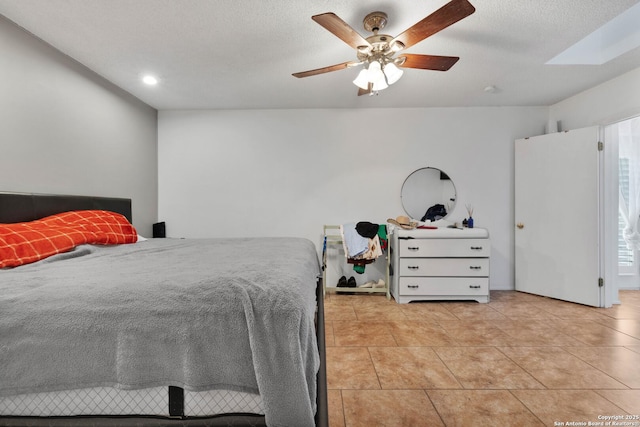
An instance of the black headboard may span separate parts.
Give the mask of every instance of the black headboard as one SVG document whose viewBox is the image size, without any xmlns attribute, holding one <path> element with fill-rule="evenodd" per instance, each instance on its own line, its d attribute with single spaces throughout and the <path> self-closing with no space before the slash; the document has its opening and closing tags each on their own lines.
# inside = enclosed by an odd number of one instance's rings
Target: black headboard
<svg viewBox="0 0 640 427">
<path fill-rule="evenodd" d="M 58 213 L 74 210 L 107 210 L 123 214 L 131 223 L 132 219 L 131 199 L 87 196 L 20 193 L 0 192 L 0 223 L 10 223 L 30 221 Z"/>
</svg>

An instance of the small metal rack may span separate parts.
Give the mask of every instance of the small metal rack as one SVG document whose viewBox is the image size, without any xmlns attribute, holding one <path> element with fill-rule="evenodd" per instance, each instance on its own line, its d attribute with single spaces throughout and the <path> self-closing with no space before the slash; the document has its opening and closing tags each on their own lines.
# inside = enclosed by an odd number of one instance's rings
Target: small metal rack
<svg viewBox="0 0 640 427">
<path fill-rule="evenodd" d="M 384 293 L 390 300 L 390 285 L 389 281 L 390 271 L 390 264 L 389 247 L 383 250 L 383 255 L 373 262 L 376 264 L 384 259 L 385 267 L 384 265 L 383 280 L 386 282 L 384 287 L 369 288 L 357 287 L 353 288 L 332 286 L 327 286 L 328 282 L 327 272 L 328 263 L 334 261 L 327 256 L 330 249 L 336 249 L 342 254 L 341 261 L 344 265 L 344 268 L 351 267 L 347 260 L 344 250 L 343 238 L 340 229 L 340 225 L 323 225 L 323 234 L 324 238 L 322 256 L 323 292 L 325 295 L 327 291 L 339 293 Z"/>
</svg>

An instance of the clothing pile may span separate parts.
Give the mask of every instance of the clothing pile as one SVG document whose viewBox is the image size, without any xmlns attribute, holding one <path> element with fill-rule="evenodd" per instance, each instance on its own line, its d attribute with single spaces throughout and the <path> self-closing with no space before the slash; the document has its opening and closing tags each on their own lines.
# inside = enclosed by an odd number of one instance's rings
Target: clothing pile
<svg viewBox="0 0 640 427">
<path fill-rule="evenodd" d="M 373 262 L 381 255 L 388 245 L 386 225 L 382 224 L 376 224 L 369 222 L 363 221 L 356 223 L 348 223 L 340 226 L 340 230 L 347 262 L 354 265 L 354 271 L 361 274 L 365 272 L 365 265 Z"/>
</svg>

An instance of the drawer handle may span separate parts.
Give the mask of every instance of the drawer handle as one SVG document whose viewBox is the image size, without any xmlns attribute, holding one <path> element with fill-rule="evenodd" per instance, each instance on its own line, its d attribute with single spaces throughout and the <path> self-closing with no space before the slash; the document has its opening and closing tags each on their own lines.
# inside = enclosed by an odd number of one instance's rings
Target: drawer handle
<svg viewBox="0 0 640 427">
<path fill-rule="evenodd" d="M 408 250 L 415 251 L 419 250 L 419 247 L 407 247 Z"/>
<path fill-rule="evenodd" d="M 419 285 L 407 285 L 408 288 L 413 289 L 418 289 L 419 287 Z"/>
<path fill-rule="evenodd" d="M 472 289 L 479 289 L 482 287 L 479 285 L 470 285 L 469 287 Z"/>
<path fill-rule="evenodd" d="M 471 246 L 470 249 L 473 250 L 481 250 L 484 248 L 481 246 Z"/>
<path fill-rule="evenodd" d="M 470 266 L 469 268 L 473 270 L 480 270 L 483 268 L 480 266 Z"/>
<path fill-rule="evenodd" d="M 419 266 L 408 266 L 407 268 L 410 270 L 418 270 L 419 268 Z"/>
</svg>

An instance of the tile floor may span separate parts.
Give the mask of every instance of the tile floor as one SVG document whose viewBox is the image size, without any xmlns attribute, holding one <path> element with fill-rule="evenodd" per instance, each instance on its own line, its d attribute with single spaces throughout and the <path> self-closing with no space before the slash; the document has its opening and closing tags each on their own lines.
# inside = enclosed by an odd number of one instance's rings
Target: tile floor
<svg viewBox="0 0 640 427">
<path fill-rule="evenodd" d="M 513 291 L 493 291 L 488 305 L 471 302 L 429 302 L 398 304 L 379 295 L 327 294 L 325 304 L 330 427 L 421 426 L 546 426 L 606 424 L 608 416 L 622 416 L 617 421 L 640 425 L 640 291 L 620 291 L 622 304 L 608 309 L 598 309 Z"/>
</svg>

